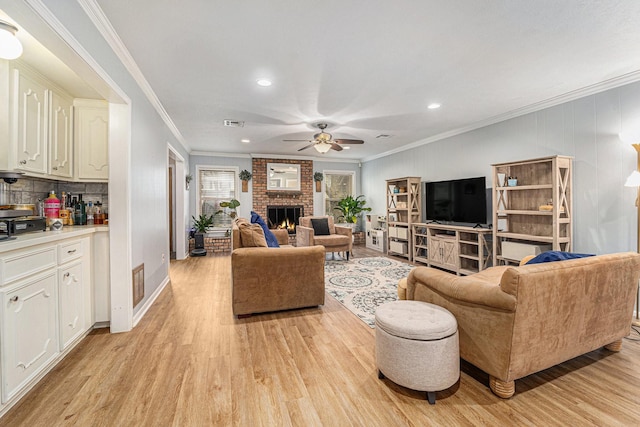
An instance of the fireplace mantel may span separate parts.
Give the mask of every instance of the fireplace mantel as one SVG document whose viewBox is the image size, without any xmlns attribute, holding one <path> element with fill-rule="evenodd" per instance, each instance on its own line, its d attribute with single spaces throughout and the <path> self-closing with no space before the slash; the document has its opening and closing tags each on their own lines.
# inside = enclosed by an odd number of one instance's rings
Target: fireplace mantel
<svg viewBox="0 0 640 427">
<path fill-rule="evenodd" d="M 269 197 L 274 197 L 278 198 L 283 197 L 288 197 L 293 198 L 300 197 L 304 194 L 300 191 L 287 191 L 271 190 L 267 190 L 265 194 Z"/>
</svg>

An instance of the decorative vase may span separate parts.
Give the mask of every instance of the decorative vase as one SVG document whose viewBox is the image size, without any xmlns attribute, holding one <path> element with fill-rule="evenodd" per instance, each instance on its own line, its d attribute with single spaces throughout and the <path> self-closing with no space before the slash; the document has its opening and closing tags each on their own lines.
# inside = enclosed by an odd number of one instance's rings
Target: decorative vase
<svg viewBox="0 0 640 427">
<path fill-rule="evenodd" d="M 315 181 L 315 188 L 316 192 L 321 192 L 321 183 L 322 185 L 321 181 Z"/>
<path fill-rule="evenodd" d="M 248 181 L 246 180 L 242 180 L 242 192 L 248 192 Z"/>
</svg>

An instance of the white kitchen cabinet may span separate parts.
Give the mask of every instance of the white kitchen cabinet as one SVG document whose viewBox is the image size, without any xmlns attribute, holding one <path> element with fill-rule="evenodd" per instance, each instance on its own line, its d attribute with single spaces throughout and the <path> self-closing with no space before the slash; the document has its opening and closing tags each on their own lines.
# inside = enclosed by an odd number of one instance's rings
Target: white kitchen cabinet
<svg viewBox="0 0 640 427">
<path fill-rule="evenodd" d="M 49 92 L 45 81 L 16 68 L 13 72 L 13 117 L 12 124 L 13 146 L 15 153 L 15 168 L 29 172 L 44 174 L 48 173 L 48 147 L 47 140 L 48 130 Z"/>
<path fill-rule="evenodd" d="M 4 403 L 17 393 L 58 354 L 57 311 L 56 278 L 55 269 L 16 283 L 2 291 L 2 399 Z"/>
<path fill-rule="evenodd" d="M 76 179 L 90 181 L 108 181 L 108 140 L 109 118 L 108 104 L 104 101 L 96 100 L 85 100 L 75 99 L 74 104 L 75 134 L 74 138 Z"/>
<path fill-rule="evenodd" d="M 58 91 L 52 90 L 50 94 L 49 146 L 50 146 L 49 159 L 49 174 L 57 177 L 68 178 L 72 178 L 73 128 L 73 99 L 65 95 Z"/>
<path fill-rule="evenodd" d="M 70 231 L 73 235 L 63 239 L 65 232 L 61 232 L 59 239 L 50 239 L 56 234 L 40 235 L 46 242 L 3 251 L 0 246 L 0 373 L 2 403 L 0 410 L 13 404 L 66 354 L 93 326 L 93 314 L 92 265 L 93 261 L 92 236 L 94 231 Z M 19 240 L 9 243 L 16 245 Z"/>
</svg>

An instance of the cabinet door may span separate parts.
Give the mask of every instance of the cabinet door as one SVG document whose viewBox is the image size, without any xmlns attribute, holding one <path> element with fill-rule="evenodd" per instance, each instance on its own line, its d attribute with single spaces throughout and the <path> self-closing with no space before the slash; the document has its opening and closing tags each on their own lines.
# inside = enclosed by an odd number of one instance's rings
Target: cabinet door
<svg viewBox="0 0 640 427">
<path fill-rule="evenodd" d="M 457 245 L 455 241 L 444 240 L 441 245 L 442 251 L 442 262 L 444 266 L 452 269 L 457 270 L 458 266 L 458 254 Z"/>
<path fill-rule="evenodd" d="M 16 69 L 14 73 L 14 135 L 13 139 L 15 143 L 17 168 L 22 170 L 44 174 L 47 173 L 47 145 L 48 91 L 44 84 L 39 82 Z"/>
<path fill-rule="evenodd" d="M 83 107 L 76 107 L 76 131 L 75 138 L 77 173 L 77 178 L 81 180 L 108 180 L 108 107 Z"/>
<path fill-rule="evenodd" d="M 72 123 L 72 100 L 51 90 L 50 95 L 51 107 L 49 132 L 50 154 L 50 174 L 56 176 L 70 178 L 72 177 L 72 138 L 73 132 Z"/>
<path fill-rule="evenodd" d="M 435 263 L 439 263 L 439 264 L 443 262 L 442 243 L 440 239 L 433 237 L 429 237 L 428 242 L 428 257 L 430 261 Z"/>
<path fill-rule="evenodd" d="M 3 402 L 7 401 L 19 391 L 27 382 L 41 371 L 58 353 L 58 344 L 56 322 L 56 272 L 52 270 L 46 274 L 33 278 L 13 287 L 13 290 L 2 293 L 2 362 Z"/>
<path fill-rule="evenodd" d="M 85 328 L 84 286 L 82 262 L 78 261 L 74 263 L 58 269 L 60 324 L 60 350 L 63 350 L 79 336 L 84 332 Z"/>
</svg>

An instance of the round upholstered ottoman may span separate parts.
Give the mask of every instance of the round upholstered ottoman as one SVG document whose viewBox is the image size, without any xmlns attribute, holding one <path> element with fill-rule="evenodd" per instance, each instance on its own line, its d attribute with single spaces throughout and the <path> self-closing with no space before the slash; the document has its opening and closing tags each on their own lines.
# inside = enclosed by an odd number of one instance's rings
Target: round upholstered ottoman
<svg viewBox="0 0 640 427">
<path fill-rule="evenodd" d="M 427 398 L 431 404 L 435 404 L 435 392 L 447 389 L 458 381 L 460 374 L 459 347 L 456 318 L 447 310 L 433 304 L 417 301 L 395 301 L 381 306 L 375 312 L 376 340 L 376 357 L 379 379 L 387 378 L 399 385 L 415 390 L 427 392 Z"/>
</svg>

